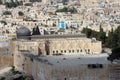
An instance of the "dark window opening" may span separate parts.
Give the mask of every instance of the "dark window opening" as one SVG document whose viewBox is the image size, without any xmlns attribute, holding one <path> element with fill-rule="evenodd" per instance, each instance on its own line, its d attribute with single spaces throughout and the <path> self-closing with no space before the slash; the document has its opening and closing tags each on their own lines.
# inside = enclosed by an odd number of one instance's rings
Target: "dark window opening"
<svg viewBox="0 0 120 80">
<path fill-rule="evenodd" d="M 33 58 L 31 58 L 30 59 L 33 63 Z"/>
<path fill-rule="evenodd" d="M 85 51 L 86 52 L 87 52 L 86 48 Z"/>
<path fill-rule="evenodd" d="M 69 53 L 71 53 L 71 50 L 69 50 Z"/>
<path fill-rule="evenodd" d="M 90 52 L 90 49 L 88 49 L 88 52 Z"/>
<path fill-rule="evenodd" d="M 66 53 L 66 50 L 64 50 L 64 53 Z"/>
<path fill-rule="evenodd" d="M 68 80 L 66 78 L 63 80 Z"/>
<path fill-rule="evenodd" d="M 81 52 L 83 51 L 81 50 L 80 50 Z"/>
<path fill-rule="evenodd" d="M 55 52 L 58 53 L 58 51 Z"/>
<path fill-rule="evenodd" d="M 74 50 L 71 51 L 74 52 Z"/>
<path fill-rule="evenodd" d="M 102 68 L 103 68 L 103 65 L 101 64 L 88 64 L 88 68 L 91 69 Z"/>
</svg>

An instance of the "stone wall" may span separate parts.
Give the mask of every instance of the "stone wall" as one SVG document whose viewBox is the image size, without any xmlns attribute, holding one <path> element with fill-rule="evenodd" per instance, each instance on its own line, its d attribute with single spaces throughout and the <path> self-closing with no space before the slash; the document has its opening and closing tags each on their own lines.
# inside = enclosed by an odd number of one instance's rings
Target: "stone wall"
<svg viewBox="0 0 120 80">
<path fill-rule="evenodd" d="M 102 50 L 102 47 L 101 42 L 97 41 L 96 42 L 92 42 L 91 40 L 86 38 L 84 39 L 80 38 L 82 39 L 79 39 L 75 40 L 77 39 L 73 40 L 74 39 L 68 40 L 70 39 L 67 40 L 63 39 L 54 41 L 50 41 L 49 47 L 50 49 L 50 54 L 57 54 L 61 53 L 66 54 L 74 54 L 78 53 L 81 54 L 79 53 L 92 54 L 97 54 L 95 53 L 100 54 Z"/>
<path fill-rule="evenodd" d="M 17 54 L 21 56 L 19 57 L 15 56 L 18 58 L 17 61 L 18 63 L 15 65 L 17 69 L 29 74 L 32 75 L 35 80 L 109 80 L 109 65 L 106 65 L 104 63 L 102 68 L 88 68 L 88 65 L 87 64 L 83 65 L 83 64 L 76 66 L 72 67 L 74 66 L 61 66 L 57 67 L 51 64 L 46 62 L 46 61 L 39 58 L 38 57 L 30 56 L 29 53 L 21 53 Z M 27 54 L 29 55 L 26 55 Z"/>
<path fill-rule="evenodd" d="M 17 68 L 16 69 L 24 72 L 30 75 L 32 75 L 35 80 L 119 80 L 120 78 L 118 75 L 119 73 L 120 75 L 120 65 L 112 64 L 102 64 L 102 67 L 96 68 L 92 68 L 88 67 L 88 64 L 83 64 L 75 66 L 59 66 L 57 67 L 48 62 L 44 60 L 39 58 L 39 56 L 35 56 L 28 53 L 30 52 L 22 53 L 24 52 L 18 52 L 20 53 L 15 56 L 15 58 L 16 56 L 15 61 L 18 62 L 13 65 Z"/>
<path fill-rule="evenodd" d="M 0 54 L 0 69 L 2 69 L 6 67 L 11 67 L 13 64 L 13 56 L 11 55 L 3 55 L 1 56 Z"/>
<path fill-rule="evenodd" d="M 39 39 L 35 39 L 31 41 L 32 40 L 27 40 L 13 41 L 14 44 L 16 44 L 18 49 L 14 50 L 14 51 L 18 50 L 19 51 L 27 51 L 27 50 L 31 52 L 32 53 L 34 53 L 34 55 L 46 55 L 61 54 L 82 54 L 80 53 L 89 54 L 100 54 L 102 51 L 102 46 L 101 41 L 94 41 L 91 39 L 86 38 L 82 37 L 77 37 L 71 38 L 73 37 L 69 38 L 68 37 L 62 38 L 63 37 L 59 38 L 55 38 Z"/>
<path fill-rule="evenodd" d="M 104 65 L 103 68 L 90 69 L 86 66 L 88 65 L 81 65 L 72 67 L 68 66 L 64 67 L 65 66 L 57 67 L 51 65 L 45 64 L 41 62 L 37 61 L 34 61 L 34 66 L 33 70 L 34 69 L 32 73 L 35 80 L 109 80 L 109 74 L 108 65 Z"/>
<path fill-rule="evenodd" d="M 4 69 L 2 68 L 13 66 L 13 55 L 11 54 L 9 49 L 7 48 L 0 48 L 0 69 Z"/>
</svg>

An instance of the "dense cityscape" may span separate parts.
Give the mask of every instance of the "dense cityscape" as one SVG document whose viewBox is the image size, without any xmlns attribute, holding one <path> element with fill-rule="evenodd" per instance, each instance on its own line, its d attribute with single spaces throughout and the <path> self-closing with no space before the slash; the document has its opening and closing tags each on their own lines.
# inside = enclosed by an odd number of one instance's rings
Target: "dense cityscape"
<svg viewBox="0 0 120 80">
<path fill-rule="evenodd" d="M 0 0 L 0 58 L 0 80 L 120 80 L 120 0 Z"/>
</svg>

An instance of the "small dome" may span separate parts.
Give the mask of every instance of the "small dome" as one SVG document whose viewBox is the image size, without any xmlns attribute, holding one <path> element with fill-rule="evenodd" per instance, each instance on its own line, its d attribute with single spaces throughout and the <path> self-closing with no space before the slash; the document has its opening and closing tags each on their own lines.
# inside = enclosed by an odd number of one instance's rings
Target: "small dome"
<svg viewBox="0 0 120 80">
<path fill-rule="evenodd" d="M 21 28 L 17 29 L 17 33 L 16 31 L 17 34 L 17 37 L 24 36 L 30 36 L 31 35 L 31 31 L 26 27 L 22 27 L 24 26 L 20 27 Z"/>
</svg>

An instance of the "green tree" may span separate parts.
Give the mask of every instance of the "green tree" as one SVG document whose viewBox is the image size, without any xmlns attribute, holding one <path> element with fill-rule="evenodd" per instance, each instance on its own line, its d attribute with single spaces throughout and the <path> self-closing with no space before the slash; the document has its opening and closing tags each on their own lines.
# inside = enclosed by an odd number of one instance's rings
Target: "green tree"
<svg viewBox="0 0 120 80">
<path fill-rule="evenodd" d="M 24 4 L 23 3 L 22 1 L 15 1 L 11 0 L 10 2 L 6 2 L 5 4 L 7 8 L 11 8 L 16 7 Z"/>
<path fill-rule="evenodd" d="M 0 21 L 2 23 L 5 25 L 7 25 L 7 22 L 5 21 Z"/>
<path fill-rule="evenodd" d="M 72 8 L 68 10 L 68 12 L 75 13 L 77 13 L 77 9 L 74 7 L 72 7 Z"/>
<path fill-rule="evenodd" d="M 106 34 L 100 26 L 100 31 L 99 32 L 92 30 L 88 28 L 83 28 L 82 33 L 85 33 L 88 39 L 89 38 L 93 38 L 94 37 L 98 40 L 102 41 L 103 44 L 107 43 L 106 42 L 106 37 L 107 39 Z"/>
<path fill-rule="evenodd" d="M 13 14 L 9 11 L 5 11 L 4 13 L 3 11 L 3 15 L 11 15 Z"/>
<path fill-rule="evenodd" d="M 0 0 L 0 4 L 3 4 L 2 0 Z"/>
<path fill-rule="evenodd" d="M 37 25 L 37 27 L 32 29 L 34 30 L 31 32 L 33 32 L 32 35 L 40 35 L 39 27 Z"/>
<path fill-rule="evenodd" d="M 113 54 L 109 55 L 108 60 L 112 61 L 111 62 L 116 59 L 118 59 L 119 61 L 120 57 L 120 47 L 118 47 L 113 49 L 112 48 L 112 53 Z"/>
<path fill-rule="evenodd" d="M 19 16 L 23 16 L 24 14 L 24 13 L 20 11 L 18 12 Z"/>
<path fill-rule="evenodd" d="M 106 40 L 107 36 L 106 38 L 106 33 L 104 32 L 102 27 L 100 25 L 100 32 L 98 34 L 98 40 L 102 41 L 102 42 L 104 45 Z"/>
<path fill-rule="evenodd" d="M 119 25 L 117 29 L 113 31 L 113 30 L 112 28 L 111 32 L 108 33 L 108 37 L 106 41 L 107 46 L 111 48 L 113 48 L 120 47 L 120 27 Z"/>
<path fill-rule="evenodd" d="M 3 78 L 0 78 L 0 80 L 5 80 L 5 77 L 1 77 Z"/>
<path fill-rule="evenodd" d="M 64 9 L 59 9 L 55 12 L 68 12 L 68 8 L 66 7 L 62 8 Z"/>
<path fill-rule="evenodd" d="M 41 2 L 43 0 L 30 0 L 30 2 Z"/>
<path fill-rule="evenodd" d="M 83 28 L 82 33 L 85 33 L 88 38 L 91 38 L 92 36 L 92 30 L 87 28 Z"/>
</svg>

